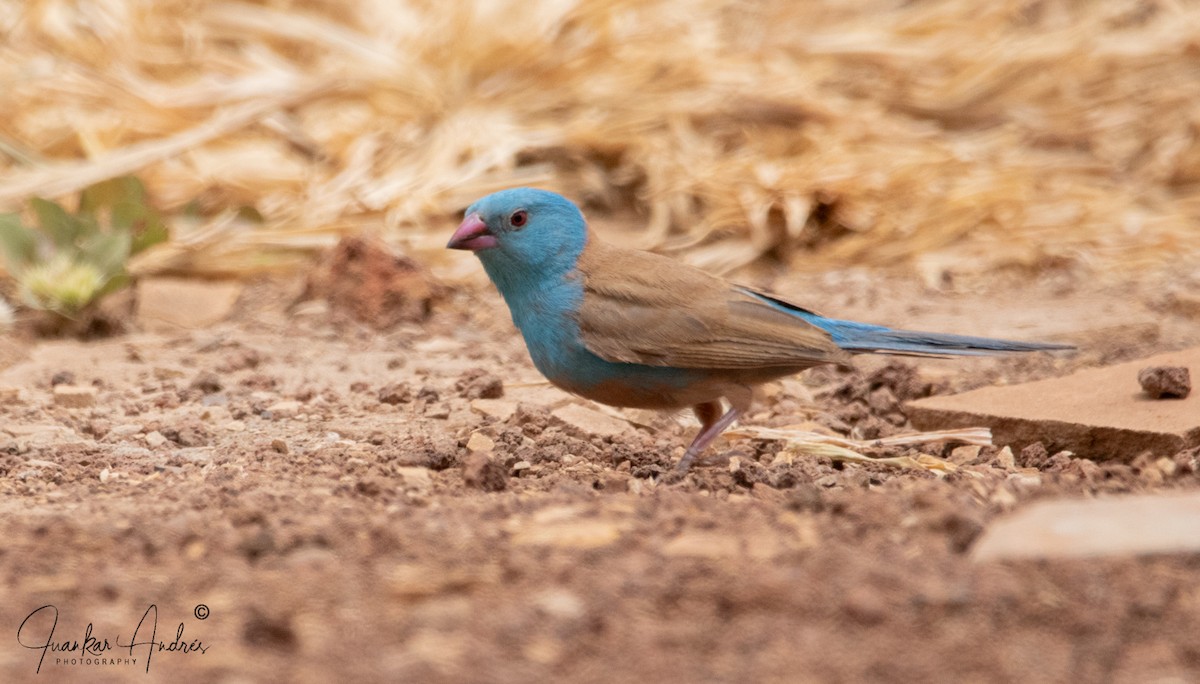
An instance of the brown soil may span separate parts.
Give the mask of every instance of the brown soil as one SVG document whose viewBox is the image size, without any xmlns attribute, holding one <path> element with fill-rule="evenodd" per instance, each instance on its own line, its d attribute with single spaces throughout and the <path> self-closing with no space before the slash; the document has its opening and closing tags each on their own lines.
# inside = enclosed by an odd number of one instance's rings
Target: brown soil
<svg viewBox="0 0 1200 684">
<path fill-rule="evenodd" d="M 94 342 L 49 341 L 1 350 L 0 386 L 20 387 L 19 397 L 0 406 L 0 583 L 0 681 L 489 681 L 1195 681 L 1200 677 L 1200 557 L 978 564 L 968 553 L 988 521 L 1033 498 L 1200 487 L 1200 454 L 1180 453 L 1169 468 L 1132 453 L 1122 463 L 1101 463 L 1031 447 L 1017 454 L 931 448 L 964 464 L 949 476 L 808 458 L 776 462 L 779 443 L 727 439 L 683 483 L 659 484 L 693 430 L 667 417 L 633 414 L 649 426 L 599 438 L 551 415 L 571 399 L 551 388 L 521 386 L 538 379 L 496 293 L 476 281 L 446 292 L 424 324 L 402 323 L 382 333 L 311 306 L 290 308 L 278 284 L 255 287 L 233 323 L 195 333 L 135 334 Z M 932 293 L 910 279 L 884 275 L 769 278 L 758 280 L 836 314 L 929 329 L 1070 340 L 1084 347 L 1077 356 L 909 362 L 864 359 L 857 374 L 822 368 L 768 388 L 749 422 L 774 426 L 807 421 L 867 438 L 907 428 L 901 401 L 928 393 L 1047 376 L 1197 343 L 1200 321 L 1160 309 L 1155 283 L 1108 289 L 1060 277 Z M 54 642 L 83 641 L 86 628 L 113 647 L 96 655 L 48 652 L 35 678 L 41 650 L 21 647 L 15 637 L 23 619 L 44 604 L 58 608 Z M 204 652 L 155 651 L 146 675 L 146 646 L 122 649 L 150 604 L 158 606 L 156 641 L 202 642 Z M 55 407 L 51 385 L 66 383 L 98 388 L 92 408 Z M 26 645 L 45 641 L 52 616 L 44 610 L 21 633 Z M 56 659 L 132 658 L 137 664 L 61 664 Z M 479 412 L 516 401 L 510 415 Z"/>
</svg>

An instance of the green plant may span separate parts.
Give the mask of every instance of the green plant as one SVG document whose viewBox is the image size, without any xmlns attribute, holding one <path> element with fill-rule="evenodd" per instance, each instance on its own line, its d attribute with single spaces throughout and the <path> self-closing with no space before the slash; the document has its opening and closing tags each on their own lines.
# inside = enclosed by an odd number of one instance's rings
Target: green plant
<svg viewBox="0 0 1200 684">
<path fill-rule="evenodd" d="M 73 215 L 56 202 L 40 198 L 31 198 L 29 205 L 37 226 L 26 226 L 18 213 L 0 214 L 0 243 L 11 274 L 16 280 L 18 294 L 23 305 L 72 318 L 107 295 L 127 285 L 129 281 L 126 264 L 131 256 L 168 238 L 168 230 L 160 214 L 147 204 L 144 185 L 136 177 L 122 177 L 101 182 L 85 189 L 81 194 L 77 211 Z"/>
</svg>

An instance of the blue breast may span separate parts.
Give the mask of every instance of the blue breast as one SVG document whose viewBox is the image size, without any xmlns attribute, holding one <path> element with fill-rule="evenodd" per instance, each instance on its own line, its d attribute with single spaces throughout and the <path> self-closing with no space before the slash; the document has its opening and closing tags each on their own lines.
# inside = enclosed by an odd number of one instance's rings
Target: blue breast
<svg viewBox="0 0 1200 684">
<path fill-rule="evenodd" d="M 629 394 L 627 405 L 650 405 L 670 403 L 667 398 L 672 392 L 698 380 L 696 371 L 674 368 L 607 361 L 588 350 L 581 340 L 580 328 L 576 315 L 583 298 L 583 284 L 576 278 L 565 276 L 553 284 L 537 288 L 501 288 L 515 324 L 521 332 L 535 367 L 553 384 L 585 397 L 596 398 L 596 393 L 604 391 L 608 403 L 612 403 L 610 394 L 615 386 Z"/>
</svg>

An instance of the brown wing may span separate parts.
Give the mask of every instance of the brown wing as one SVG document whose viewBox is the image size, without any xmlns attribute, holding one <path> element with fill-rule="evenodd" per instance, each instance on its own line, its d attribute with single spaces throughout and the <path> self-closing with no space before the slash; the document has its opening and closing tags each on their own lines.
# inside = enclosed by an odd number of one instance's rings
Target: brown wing
<svg viewBox="0 0 1200 684">
<path fill-rule="evenodd" d="M 585 292 L 579 320 L 585 347 L 605 360 L 672 367 L 733 369 L 779 367 L 802 367 L 849 360 L 849 354 L 835 345 L 826 332 L 800 318 L 769 305 L 748 291 L 694 268 L 659 255 L 609 246 L 591 236 L 579 262 Z"/>
</svg>

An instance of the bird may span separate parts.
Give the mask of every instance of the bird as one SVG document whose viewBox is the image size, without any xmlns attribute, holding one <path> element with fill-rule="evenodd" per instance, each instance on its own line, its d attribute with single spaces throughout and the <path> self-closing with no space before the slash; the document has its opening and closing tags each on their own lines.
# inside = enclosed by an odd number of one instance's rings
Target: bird
<svg viewBox="0 0 1200 684">
<path fill-rule="evenodd" d="M 619 407 L 664 410 L 691 409 L 702 426 L 675 468 L 683 474 L 722 432 L 750 410 L 755 386 L 823 364 L 848 365 L 852 356 L 867 353 L 944 357 L 1074 349 L 1069 345 L 911 331 L 829 317 L 768 292 L 731 282 L 663 255 L 606 243 L 590 230 L 581 210 L 564 196 L 547 190 L 523 187 L 491 193 L 470 205 L 446 248 L 473 252 L 504 300 L 535 367 L 550 383 L 565 391 L 604 404 Z"/>
</svg>

